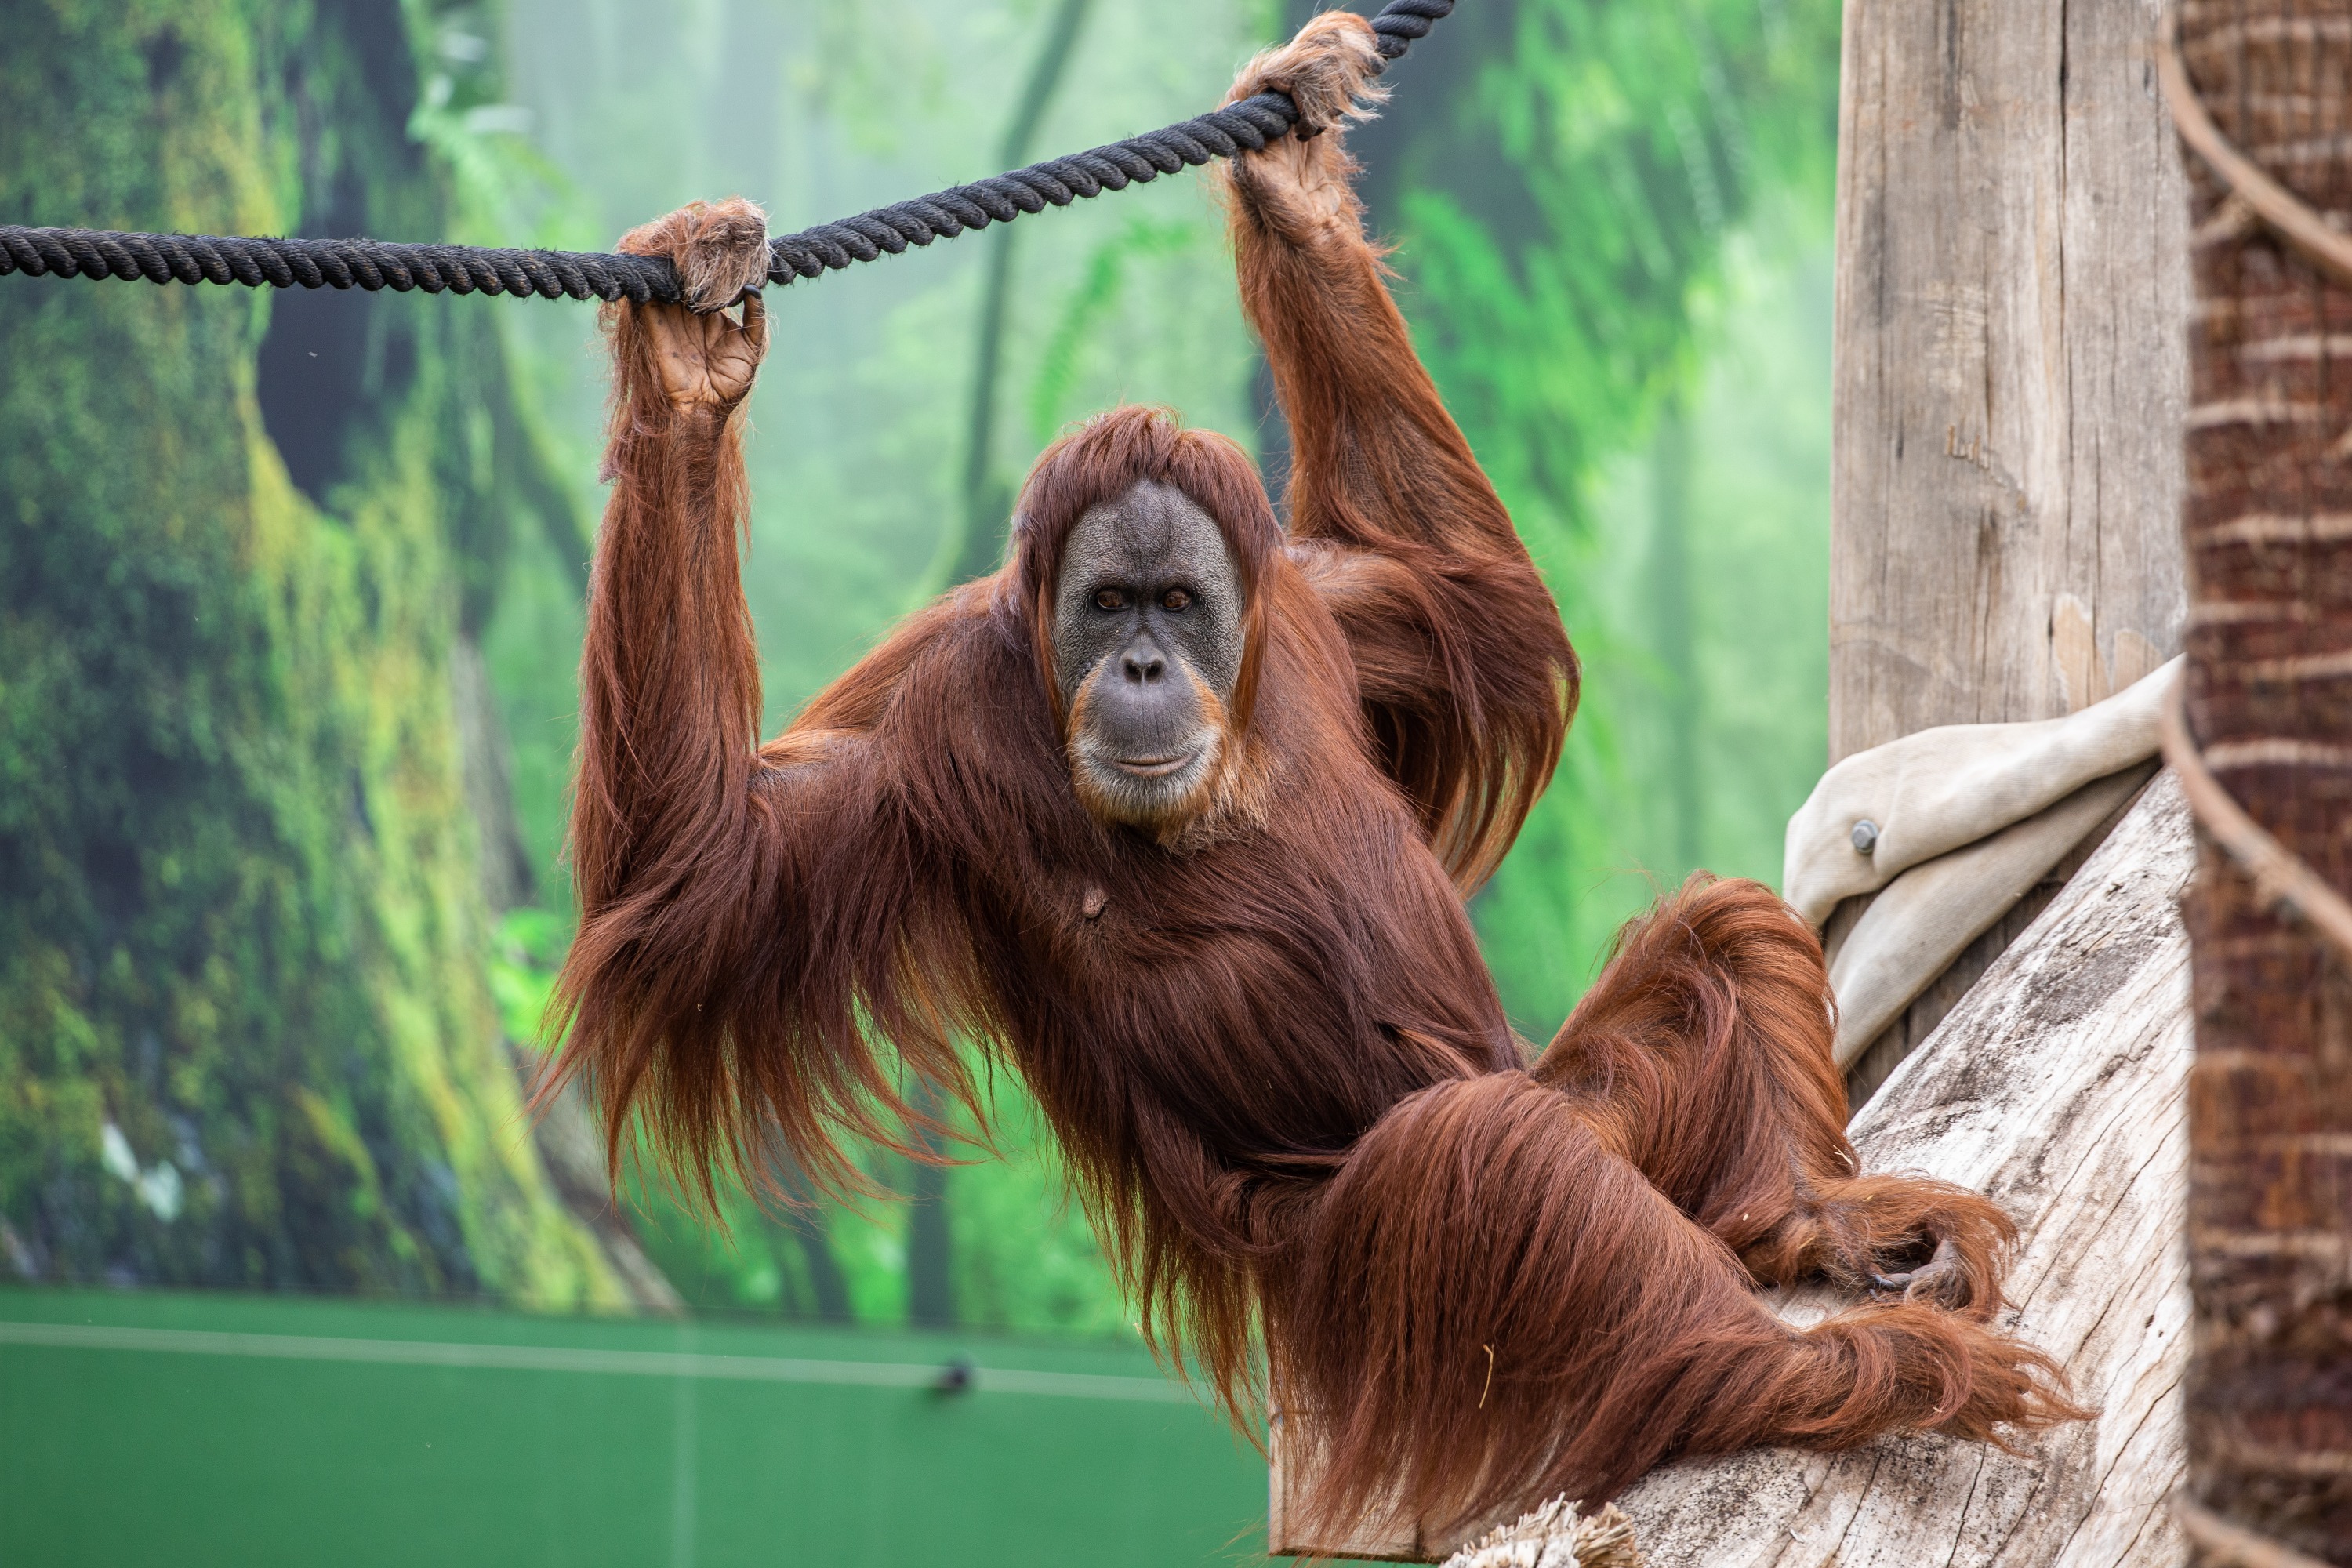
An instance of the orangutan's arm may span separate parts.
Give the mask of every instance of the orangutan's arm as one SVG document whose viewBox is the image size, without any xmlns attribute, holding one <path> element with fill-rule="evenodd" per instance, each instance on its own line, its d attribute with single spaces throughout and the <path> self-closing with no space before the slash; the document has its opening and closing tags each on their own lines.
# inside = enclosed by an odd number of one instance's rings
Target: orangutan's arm
<svg viewBox="0 0 2352 1568">
<path fill-rule="evenodd" d="M 1474 887 L 1500 858 L 1553 769 L 1576 696 L 1577 669 L 1555 606 L 1502 505 L 1418 358 L 1366 235 L 1341 136 L 1352 105 L 1365 99 L 1378 59 L 1370 26 L 1346 11 L 1318 15 L 1292 42 L 1245 67 L 1230 98 L 1279 88 L 1302 108 L 1300 130 L 1233 161 L 1229 219 L 1244 310 L 1261 337 L 1293 440 L 1288 517 L 1295 554 L 1346 629 L 1356 658 L 1363 704 L 1386 769 L 1407 792 L 1458 884 Z"/>
</svg>

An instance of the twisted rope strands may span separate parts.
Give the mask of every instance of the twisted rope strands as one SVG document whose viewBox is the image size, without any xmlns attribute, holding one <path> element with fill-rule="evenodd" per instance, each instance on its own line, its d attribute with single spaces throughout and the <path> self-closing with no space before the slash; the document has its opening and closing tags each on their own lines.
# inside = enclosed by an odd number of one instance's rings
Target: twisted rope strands
<svg viewBox="0 0 2352 1568">
<path fill-rule="evenodd" d="M 667 261 L 631 256 L 386 243 L 365 239 L 271 238 L 149 234 L 0 226 L 0 271 L 43 275 L 257 286 L 499 293 L 555 297 L 677 300 L 678 285 Z"/>
<path fill-rule="evenodd" d="M 410 290 L 677 303 L 678 281 L 667 260 L 630 255 L 390 243 L 373 240 L 189 236 L 0 226 L 0 273 L 259 286 Z M 1140 184 L 1246 149 L 1257 151 L 1297 124 L 1297 109 L 1287 96 L 1267 92 L 1160 130 L 771 239 L 770 281 L 784 285 L 972 230 Z M 1371 22 L 1383 58 L 1393 61 L 1453 10 L 1457 0 L 1391 0 Z"/>
</svg>

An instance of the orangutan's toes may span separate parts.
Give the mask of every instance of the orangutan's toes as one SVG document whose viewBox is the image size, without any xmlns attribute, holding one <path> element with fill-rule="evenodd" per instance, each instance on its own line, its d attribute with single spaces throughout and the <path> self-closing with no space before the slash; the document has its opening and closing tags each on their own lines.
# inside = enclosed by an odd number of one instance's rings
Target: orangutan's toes
<svg viewBox="0 0 2352 1568">
<path fill-rule="evenodd" d="M 1889 1293 L 1900 1292 L 1906 1300 L 1925 1300 L 1933 1304 L 1954 1307 L 1965 1304 L 1971 1293 L 1969 1279 L 1956 1246 L 1948 1237 L 1939 1241 L 1928 1262 L 1910 1270 L 1872 1275 L 1873 1285 L 1877 1290 Z"/>
</svg>

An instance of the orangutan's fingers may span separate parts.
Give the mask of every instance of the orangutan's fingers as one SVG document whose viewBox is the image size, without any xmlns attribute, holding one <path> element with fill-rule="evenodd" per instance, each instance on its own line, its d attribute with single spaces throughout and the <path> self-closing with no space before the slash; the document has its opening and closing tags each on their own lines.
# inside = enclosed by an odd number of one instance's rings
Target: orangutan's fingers
<svg viewBox="0 0 2352 1568">
<path fill-rule="evenodd" d="M 743 313 L 742 332 L 751 350 L 755 361 L 763 358 L 769 345 L 769 321 L 762 297 L 756 288 L 747 288 L 741 300 Z"/>
</svg>

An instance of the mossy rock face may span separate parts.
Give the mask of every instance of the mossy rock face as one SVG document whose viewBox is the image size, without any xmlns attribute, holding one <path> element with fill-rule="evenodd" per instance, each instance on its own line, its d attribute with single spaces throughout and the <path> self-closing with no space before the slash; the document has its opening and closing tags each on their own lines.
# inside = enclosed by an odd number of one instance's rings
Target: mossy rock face
<svg viewBox="0 0 2352 1568">
<path fill-rule="evenodd" d="M 452 712 L 451 657 L 503 549 L 500 433 L 510 422 L 493 313 L 515 302 L 0 279 L 0 1276 L 424 1293 L 476 1292 L 541 1305 L 621 1303 L 611 1272 L 541 1172 L 483 979 L 484 922 Z M 260 0 L 39 0 L 12 7 L 0 67 L 0 214 L 7 222 L 222 232 L 361 232 L 424 239 L 446 231 L 443 184 L 408 133 L 434 19 L 394 0 L 277 5 Z"/>
</svg>

